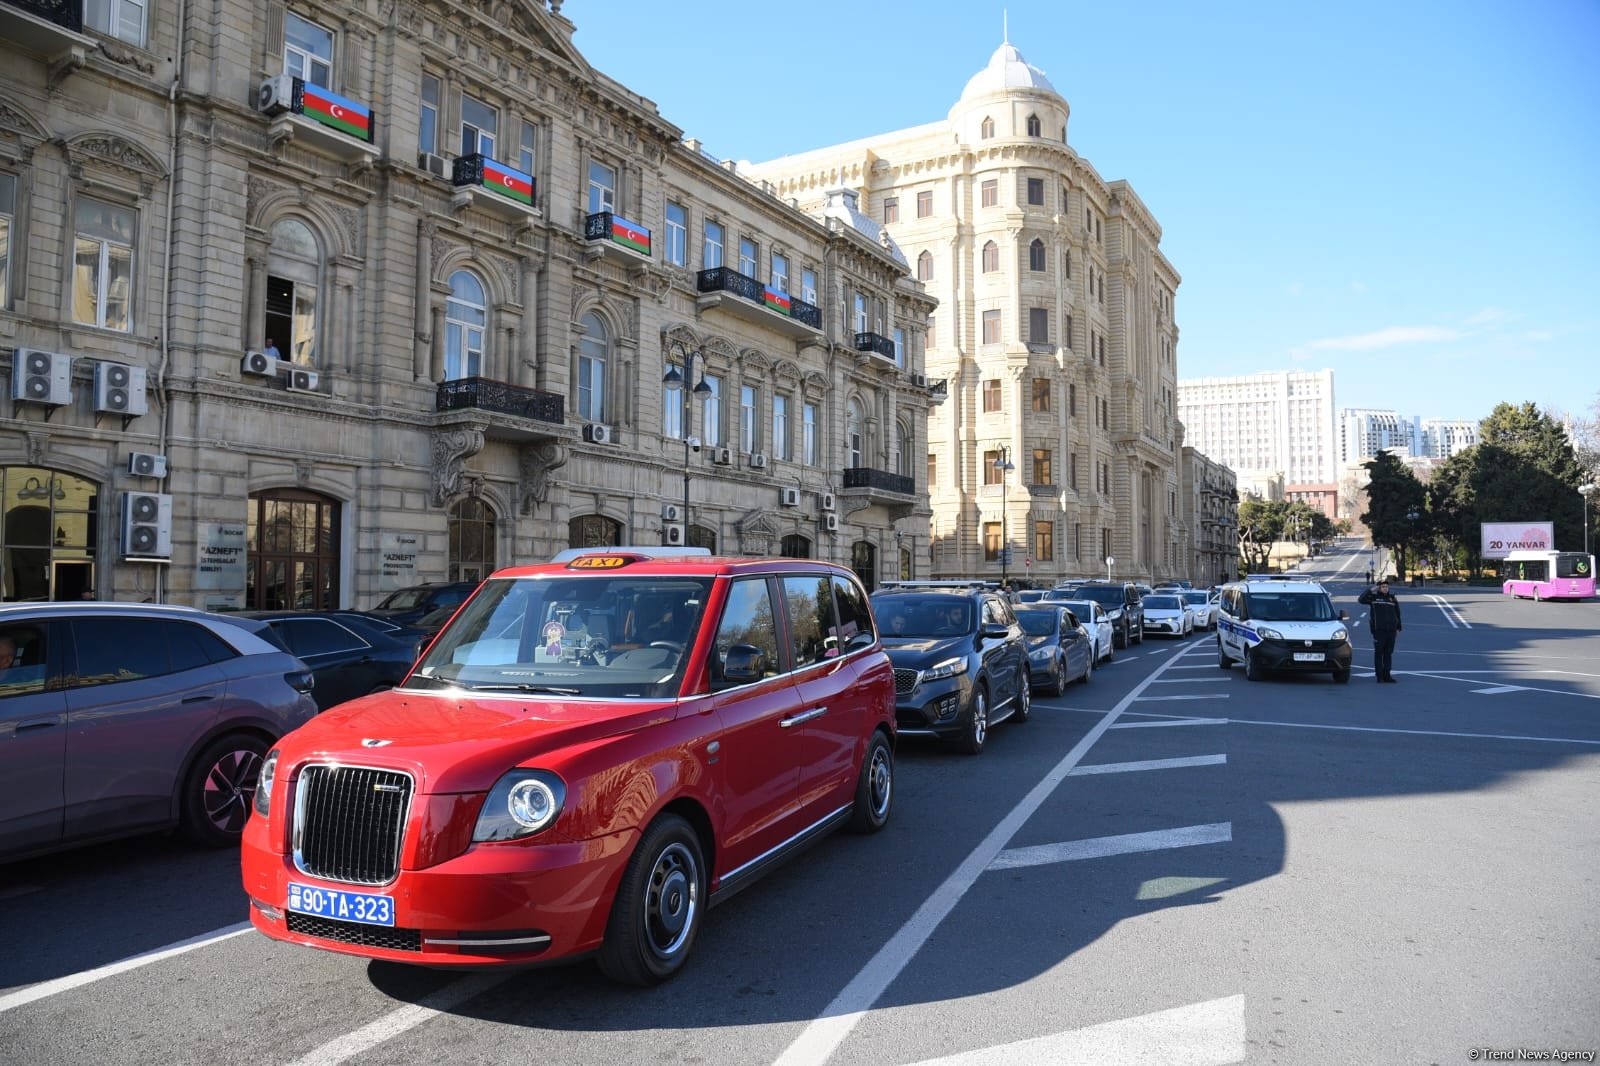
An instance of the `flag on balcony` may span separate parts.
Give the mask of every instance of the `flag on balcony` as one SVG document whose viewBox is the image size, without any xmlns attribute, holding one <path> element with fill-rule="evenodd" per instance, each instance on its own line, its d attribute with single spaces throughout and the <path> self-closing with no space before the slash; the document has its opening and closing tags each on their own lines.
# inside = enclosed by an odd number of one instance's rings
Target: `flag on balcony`
<svg viewBox="0 0 1600 1066">
<path fill-rule="evenodd" d="M 369 109 L 319 86 L 303 84 L 302 114 L 365 142 L 372 142 L 371 113 Z"/>
<path fill-rule="evenodd" d="M 482 185 L 486 188 L 519 203 L 531 205 L 533 201 L 533 180 L 529 175 L 486 158 L 482 162 Z"/>
<path fill-rule="evenodd" d="M 764 300 L 765 306 L 785 315 L 791 315 L 791 298 L 785 293 L 770 286 L 764 286 Z"/>
<path fill-rule="evenodd" d="M 611 239 L 618 244 L 647 256 L 651 255 L 651 234 L 649 230 L 628 221 L 617 215 L 612 215 Z"/>
</svg>

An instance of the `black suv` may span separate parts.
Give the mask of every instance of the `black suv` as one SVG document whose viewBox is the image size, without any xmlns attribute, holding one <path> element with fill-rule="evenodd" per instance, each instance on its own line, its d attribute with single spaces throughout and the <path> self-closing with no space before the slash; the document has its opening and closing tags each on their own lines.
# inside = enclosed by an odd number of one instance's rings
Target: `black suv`
<svg viewBox="0 0 1600 1066">
<path fill-rule="evenodd" d="M 981 753 L 991 726 L 1009 718 L 1026 722 L 1030 711 L 1030 678 L 1026 638 L 1004 594 L 978 586 L 917 588 L 902 585 L 875 593 L 871 598 L 882 642 L 894 666 L 898 731 L 901 736 L 934 736 L 952 739 L 969 754 Z"/>
<path fill-rule="evenodd" d="M 367 613 L 396 624 L 412 625 L 426 615 L 442 609 L 459 607 L 478 587 L 479 582 L 451 582 L 416 585 L 401 589 L 392 593 Z"/>
<path fill-rule="evenodd" d="M 1073 598 L 1091 600 L 1100 604 L 1108 614 L 1113 626 L 1113 646 L 1124 649 L 1134 643 L 1142 643 L 1144 635 L 1144 616 L 1141 594 L 1132 582 L 1092 582 L 1081 585 L 1073 594 Z"/>
</svg>

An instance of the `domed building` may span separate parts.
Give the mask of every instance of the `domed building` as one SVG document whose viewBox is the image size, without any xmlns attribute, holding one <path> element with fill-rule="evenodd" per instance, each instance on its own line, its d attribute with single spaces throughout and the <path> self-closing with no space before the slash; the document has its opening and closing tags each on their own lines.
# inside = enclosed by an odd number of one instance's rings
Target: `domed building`
<svg viewBox="0 0 1600 1066">
<path fill-rule="evenodd" d="M 1045 585 L 1064 578 L 1107 573 L 1142 581 L 1188 576 L 1191 539 L 1179 507 L 1182 430 L 1175 416 L 1177 330 L 1173 312 L 1180 275 L 1160 250 L 1161 227 L 1126 180 L 1107 181 L 1068 142 L 1070 106 L 1046 76 L 1007 41 L 996 50 L 941 121 L 752 165 L 740 171 L 814 211 L 840 186 L 856 190 L 862 211 L 880 221 L 938 307 L 925 323 L 901 323 L 925 340 L 927 387 L 938 405 L 929 412 L 926 462 L 932 518 L 929 549 L 935 578 L 984 577 Z"/>
</svg>

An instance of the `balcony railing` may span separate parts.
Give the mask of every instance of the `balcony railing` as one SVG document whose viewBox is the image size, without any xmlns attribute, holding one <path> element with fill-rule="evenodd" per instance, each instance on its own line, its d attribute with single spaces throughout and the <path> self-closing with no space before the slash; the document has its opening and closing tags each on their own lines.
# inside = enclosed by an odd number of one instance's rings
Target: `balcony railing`
<svg viewBox="0 0 1600 1066">
<path fill-rule="evenodd" d="M 584 239 L 591 242 L 606 242 L 647 258 L 652 255 L 652 235 L 649 229 L 631 222 L 610 211 L 586 215 Z"/>
<path fill-rule="evenodd" d="M 0 0 L 0 6 L 10 7 L 33 15 L 63 29 L 78 33 L 82 32 L 82 18 L 83 4 L 82 0 Z"/>
<path fill-rule="evenodd" d="M 536 202 L 536 184 L 533 176 L 480 154 L 457 157 L 453 163 L 452 184 L 459 188 L 474 189 L 481 188 L 507 203 L 532 212 Z"/>
<path fill-rule="evenodd" d="M 913 477 L 872 468 L 854 467 L 843 470 L 843 489 L 872 489 L 909 496 L 915 494 L 915 483 Z"/>
<path fill-rule="evenodd" d="M 436 410 L 440 412 L 465 409 L 473 409 L 517 416 L 538 421 L 560 424 L 564 423 L 564 398 L 561 394 L 518 386 L 478 377 L 442 381 L 437 387 Z"/>
<path fill-rule="evenodd" d="M 874 332 L 857 332 L 854 336 L 854 348 L 858 351 L 864 351 L 873 353 L 891 361 L 895 359 L 895 345 L 892 339 L 885 337 Z"/>
<path fill-rule="evenodd" d="M 941 379 L 934 381 L 930 381 L 927 387 L 931 402 L 935 404 L 943 403 L 948 397 L 948 379 Z"/>
<path fill-rule="evenodd" d="M 822 327 L 822 314 L 820 309 L 806 302 L 724 266 L 700 271 L 697 275 L 697 291 L 703 294 L 714 293 L 726 293 L 737 296 L 770 314 L 793 320 L 811 329 L 820 331 Z"/>
</svg>

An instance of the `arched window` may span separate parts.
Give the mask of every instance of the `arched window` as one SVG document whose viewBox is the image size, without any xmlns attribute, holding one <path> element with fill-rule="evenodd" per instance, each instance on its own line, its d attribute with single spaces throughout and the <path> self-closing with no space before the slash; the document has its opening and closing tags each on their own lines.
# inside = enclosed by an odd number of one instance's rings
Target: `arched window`
<svg viewBox="0 0 1600 1066">
<path fill-rule="evenodd" d="M 899 551 L 899 579 L 903 581 L 909 581 L 913 579 L 912 564 L 912 551 L 908 548 L 902 547 Z"/>
<path fill-rule="evenodd" d="M 868 541 L 857 541 L 852 545 L 851 568 L 861 580 L 866 590 L 871 594 L 877 587 L 877 547 Z"/>
<path fill-rule="evenodd" d="M 705 548 L 716 554 L 716 535 L 713 529 L 700 525 L 692 525 L 688 528 L 686 538 L 688 546 L 698 548 Z"/>
<path fill-rule="evenodd" d="M 450 295 L 446 301 L 444 377 L 447 381 L 481 376 L 487 312 L 483 285 L 473 274 L 467 271 L 457 271 L 450 276 Z"/>
<path fill-rule="evenodd" d="M 94 562 L 96 557 L 100 486 L 95 482 L 44 467 L 0 466 L 0 577 L 0 601 L 80 600 L 84 592 L 95 592 Z"/>
<path fill-rule="evenodd" d="M 982 247 L 982 264 L 981 269 L 983 273 L 993 272 L 999 270 L 998 245 L 993 241 L 989 241 Z"/>
<path fill-rule="evenodd" d="M 272 228 L 272 243 L 268 253 L 265 317 L 265 333 L 269 346 L 277 348 L 281 358 L 309 367 L 317 366 L 318 302 L 322 261 L 322 251 L 312 231 L 301 221 L 291 218 L 278 221 Z"/>
<path fill-rule="evenodd" d="M 812 543 L 810 539 L 800 534 L 790 534 L 783 537 L 780 544 L 780 556 L 790 558 L 811 558 Z"/>
<path fill-rule="evenodd" d="M 1037 114 L 1028 116 L 1026 124 L 1027 135 L 1031 137 L 1037 137 L 1041 136 L 1042 124 Z"/>
<path fill-rule="evenodd" d="M 906 476 L 913 476 L 911 465 L 911 449 L 914 442 L 910 424 L 903 420 L 896 420 L 896 436 L 894 444 L 893 467 L 895 473 Z"/>
<path fill-rule="evenodd" d="M 980 127 L 980 135 L 981 139 L 989 139 L 993 138 L 995 130 L 994 120 L 990 117 L 985 117 L 982 121 Z"/>
<path fill-rule="evenodd" d="M 496 519 L 493 510 L 481 500 L 470 498 L 459 501 L 451 507 L 448 523 L 448 561 L 447 581 L 482 581 L 496 569 Z"/>
<path fill-rule="evenodd" d="M 1036 239 L 1030 244 L 1029 253 L 1029 269 L 1034 272 L 1043 272 L 1047 269 L 1046 248 L 1042 239 Z"/>
<path fill-rule="evenodd" d="M 299 489 L 277 489 L 250 495 L 247 524 L 246 607 L 256 610 L 303 609 L 329 610 L 339 608 L 340 502 L 322 495 Z"/>
<path fill-rule="evenodd" d="M 624 544 L 623 529 L 620 522 L 602 515 L 584 515 L 573 518 L 569 523 L 569 547 L 574 548 L 604 547 Z"/>
<path fill-rule="evenodd" d="M 863 466 L 864 448 L 864 413 L 859 400 L 852 397 L 847 408 L 846 440 L 847 446 L 847 468 L 857 468 Z"/>
<path fill-rule="evenodd" d="M 924 250 L 919 256 L 917 262 L 917 278 L 921 281 L 933 280 L 934 270 L 933 258 L 930 252 Z"/>
<path fill-rule="evenodd" d="M 581 421 L 604 422 L 607 414 L 606 393 L 607 368 L 610 344 L 610 333 L 603 319 L 596 312 L 588 312 L 581 320 L 583 334 L 580 340 L 576 378 L 576 415 Z"/>
</svg>

